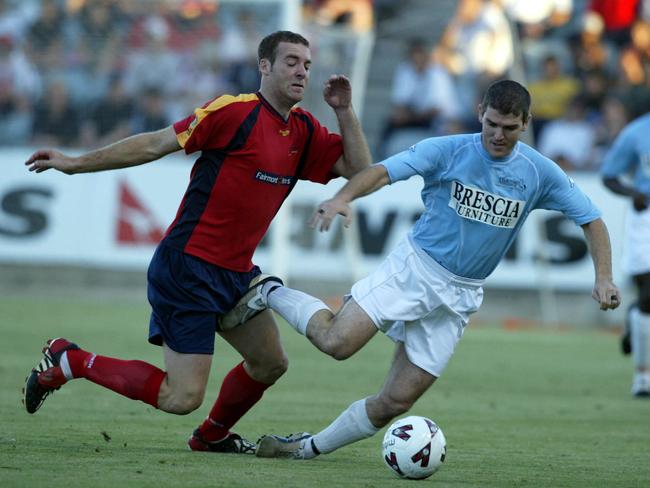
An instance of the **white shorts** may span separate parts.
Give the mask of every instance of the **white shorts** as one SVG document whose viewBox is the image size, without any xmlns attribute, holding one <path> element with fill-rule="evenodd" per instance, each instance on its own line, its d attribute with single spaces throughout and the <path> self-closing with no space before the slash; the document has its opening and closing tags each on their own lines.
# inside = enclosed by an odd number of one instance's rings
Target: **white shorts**
<svg viewBox="0 0 650 488">
<path fill-rule="evenodd" d="M 439 378 L 450 359 L 469 319 L 470 315 L 479 309 L 483 298 L 483 281 L 459 277 L 451 273 L 436 262 L 407 236 L 387 257 L 377 270 L 352 286 L 351 295 L 378 328 L 394 341 L 403 342 L 410 362 Z"/>
<path fill-rule="evenodd" d="M 626 239 L 624 244 L 621 265 L 624 273 L 632 276 L 650 272 L 650 209 L 638 212 L 631 208 L 627 211 L 625 233 Z"/>
</svg>

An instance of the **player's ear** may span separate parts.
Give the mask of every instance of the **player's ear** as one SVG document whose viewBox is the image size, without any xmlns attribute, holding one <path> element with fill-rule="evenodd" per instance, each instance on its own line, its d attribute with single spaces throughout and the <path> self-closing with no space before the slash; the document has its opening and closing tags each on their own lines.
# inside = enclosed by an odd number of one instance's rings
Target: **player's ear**
<svg viewBox="0 0 650 488">
<path fill-rule="evenodd" d="M 481 122 L 482 124 L 482 118 L 484 113 L 484 109 L 482 105 L 482 104 L 479 103 L 477 107 L 478 120 L 480 124 Z"/>
<path fill-rule="evenodd" d="M 258 66 L 259 70 L 263 75 L 267 75 L 270 73 L 271 69 L 271 64 L 270 60 L 266 58 L 263 58 L 259 61 Z"/>
<path fill-rule="evenodd" d="M 527 129 L 529 125 L 532 120 L 532 114 L 528 114 L 526 118 L 523 122 L 522 128 L 522 132 L 527 130 Z"/>
</svg>

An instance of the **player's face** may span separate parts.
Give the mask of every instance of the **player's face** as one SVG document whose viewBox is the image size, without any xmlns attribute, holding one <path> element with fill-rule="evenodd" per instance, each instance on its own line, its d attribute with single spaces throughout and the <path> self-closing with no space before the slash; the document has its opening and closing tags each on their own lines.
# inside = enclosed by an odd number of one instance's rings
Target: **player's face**
<svg viewBox="0 0 650 488">
<path fill-rule="evenodd" d="M 479 121 L 482 126 L 481 136 L 483 146 L 490 155 L 495 158 L 502 158 L 509 155 L 518 141 L 521 133 L 526 130 L 528 123 L 528 118 L 525 122 L 520 115 L 508 114 L 504 115 L 489 106 L 485 109 L 479 105 Z"/>
<path fill-rule="evenodd" d="M 280 42 L 277 47 L 276 58 L 273 64 L 268 66 L 268 71 L 269 81 L 272 86 L 274 92 L 294 104 L 299 102 L 303 99 L 309 80 L 309 71 L 311 63 L 310 49 L 302 44 L 297 44 L 284 42 Z"/>
</svg>

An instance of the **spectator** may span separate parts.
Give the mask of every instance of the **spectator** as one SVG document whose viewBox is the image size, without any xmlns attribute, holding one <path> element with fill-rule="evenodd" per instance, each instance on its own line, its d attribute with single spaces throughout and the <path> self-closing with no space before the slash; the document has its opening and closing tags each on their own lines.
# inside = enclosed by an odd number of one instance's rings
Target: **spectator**
<svg viewBox="0 0 650 488">
<path fill-rule="evenodd" d="M 157 131 L 169 125 L 170 121 L 166 112 L 166 105 L 164 96 L 161 89 L 154 87 L 145 88 L 140 96 L 140 102 L 138 106 L 138 110 L 134 117 L 132 129 L 134 133 Z"/>
<path fill-rule="evenodd" d="M 580 92 L 580 84 L 578 80 L 573 77 L 566 74 L 562 73 L 560 64 L 556 56 L 550 55 L 543 60 L 543 76 L 540 80 L 530 83 L 528 88 L 533 100 L 532 113 L 534 114 L 533 131 L 535 139 L 537 140 L 545 124 L 552 120 L 557 119 L 564 115 L 565 108 L 571 99 Z"/>
<path fill-rule="evenodd" d="M 122 80 L 119 75 L 113 75 L 110 81 L 107 96 L 96 103 L 90 111 L 88 120 L 84 122 L 82 130 L 83 138 L 83 146 L 88 147 L 103 146 L 126 137 L 132 133 L 132 123 L 134 100 L 126 94 Z"/>
<path fill-rule="evenodd" d="M 147 18 L 143 25 L 145 37 L 144 45 L 128 55 L 124 82 L 128 93 L 133 96 L 143 92 L 145 88 L 155 86 L 165 90 L 165 94 L 172 96 L 177 87 L 176 78 L 170 77 L 170 73 L 179 73 L 181 55 L 167 48 L 167 41 L 170 34 L 170 28 L 167 21 L 161 15 L 152 15 Z"/>
<path fill-rule="evenodd" d="M 650 110 L 650 23 L 643 21 L 639 21 L 634 24 L 631 35 L 631 43 L 622 50 L 619 60 L 620 71 L 619 84 L 620 92 L 623 96 L 630 117 L 635 118 Z"/>
<path fill-rule="evenodd" d="M 374 22 L 373 5 L 371 0 L 324 0 L 317 5 L 315 12 L 314 21 L 324 26 L 343 25 L 356 32 L 369 32 L 373 27 Z"/>
<path fill-rule="evenodd" d="M 512 65 L 514 57 L 511 34 L 508 21 L 499 2 L 491 0 L 461 0 L 454 16 L 443 35 L 442 45 L 453 52 L 455 58 L 452 64 L 454 68 L 462 112 L 474 119 L 475 107 L 479 103 L 478 96 L 491 81 L 503 77 Z"/>
<path fill-rule="evenodd" d="M 55 79 L 47 86 L 45 96 L 41 99 L 36 108 L 37 117 L 35 117 L 33 129 L 34 145 L 47 145 L 59 147 L 73 147 L 78 141 L 80 126 L 80 114 L 72 103 L 68 92 L 68 88 L 62 79 Z"/>
<path fill-rule="evenodd" d="M 552 121 L 546 124 L 541 131 L 538 146 L 539 151 L 546 155 L 557 163 L 564 171 L 581 171 L 597 169 L 593 156 L 596 137 L 596 130 L 585 118 L 586 108 L 583 97 L 577 96 L 572 99 L 567 108 L 563 117 Z"/>
<path fill-rule="evenodd" d="M 18 43 L 22 42 L 30 26 L 38 15 L 38 11 L 34 4 L 30 2 L 21 2 L 17 5 L 7 0 L 0 0 L 0 37 L 5 36 L 11 38 L 14 42 Z"/>
<path fill-rule="evenodd" d="M 616 137 L 627 123 L 630 119 L 625 106 L 619 96 L 610 95 L 605 98 L 602 107 L 601 116 L 597 121 L 596 127 L 595 160 L 599 166 L 603 159 L 604 154 L 611 146 Z"/>
<path fill-rule="evenodd" d="M 573 0 L 537 0 L 533 2 L 526 0 L 502 0 L 504 8 L 517 27 L 521 48 L 528 80 L 538 80 L 541 76 L 540 67 L 544 58 L 550 55 L 556 56 L 565 70 L 569 69 L 571 65 L 571 53 L 563 35 L 558 33 L 563 30 L 565 34 L 572 28 L 568 25 L 573 17 L 574 7 Z"/>
<path fill-rule="evenodd" d="M 619 48 L 629 43 L 630 39 L 630 32 L 632 25 L 637 18 L 639 6 L 639 0 L 591 0 L 588 8 L 591 12 L 595 12 L 603 19 L 604 25 L 604 35 L 606 39 L 614 44 Z"/>
<path fill-rule="evenodd" d="M 40 96 L 42 89 L 42 82 L 39 74 L 36 68 L 23 53 L 20 49 L 15 48 L 13 40 L 7 36 L 0 36 L 0 82 L 8 86 L 10 91 L 16 94 L 32 98 L 36 98 Z"/>
<path fill-rule="evenodd" d="M 616 50 L 607 42 L 603 39 L 604 29 L 604 24 L 601 17 L 597 14 L 593 12 L 586 12 L 583 18 L 581 30 L 578 35 L 571 38 L 570 42 L 573 64 L 573 69 L 577 77 L 582 79 L 586 73 L 596 71 L 602 71 L 611 76 L 616 73 Z"/>
<path fill-rule="evenodd" d="M 28 32 L 27 38 L 29 49 L 29 56 L 39 67 L 48 64 L 44 61 L 52 54 L 52 50 L 60 47 L 61 43 L 65 44 L 68 39 L 68 30 L 69 26 L 66 23 L 65 11 L 60 7 L 58 0 L 43 0 L 41 3 L 41 8 L 39 15 L 31 25 Z M 59 63 L 64 57 L 59 57 Z"/>
<path fill-rule="evenodd" d="M 455 89 L 451 77 L 441 64 L 431 62 L 430 51 L 422 39 L 415 39 L 410 42 L 408 50 L 408 58 L 400 63 L 394 73 L 391 96 L 391 112 L 382 136 L 381 158 L 394 151 L 388 149 L 391 145 L 391 138 L 399 132 L 409 131 L 412 136 L 406 139 L 418 140 L 422 138 L 422 130 L 433 135 L 436 125 L 442 126 L 446 120 L 458 118 Z M 403 146 L 407 147 L 410 143 L 405 142 Z"/>
<path fill-rule="evenodd" d="M 586 115 L 588 119 L 599 118 L 602 114 L 603 107 L 606 98 L 609 92 L 612 88 L 612 84 L 606 72 L 599 70 L 595 70 L 584 73 L 582 81 L 582 90 L 581 95 L 584 101 L 586 110 Z"/>
<path fill-rule="evenodd" d="M 27 144 L 31 134 L 33 119 L 33 110 L 28 97 L 21 95 L 12 89 L 12 85 L 6 80 L 0 79 L 0 146 Z"/>
<path fill-rule="evenodd" d="M 228 82 L 233 86 L 235 91 L 246 93 L 255 92 L 259 86 L 259 75 L 257 63 L 257 44 L 263 36 L 257 26 L 254 11 L 243 9 L 237 12 L 234 22 L 228 22 L 224 24 L 223 35 L 220 41 L 222 54 L 221 58 Z"/>
</svg>

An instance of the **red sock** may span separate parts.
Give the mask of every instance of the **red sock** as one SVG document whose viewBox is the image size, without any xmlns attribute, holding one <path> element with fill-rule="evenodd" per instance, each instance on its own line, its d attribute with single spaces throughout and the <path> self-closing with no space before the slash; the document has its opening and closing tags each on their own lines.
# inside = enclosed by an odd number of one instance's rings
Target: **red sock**
<svg viewBox="0 0 650 488">
<path fill-rule="evenodd" d="M 232 369 L 223 380 L 219 395 L 209 414 L 208 418 L 198 427 L 202 436 L 206 441 L 214 441 L 219 440 L 227 436 L 231 428 L 262 396 L 264 392 L 270 385 L 253 380 L 245 370 L 242 362 Z"/>
<path fill-rule="evenodd" d="M 70 369 L 74 377 L 81 377 L 102 386 L 131 399 L 139 400 L 158 408 L 158 395 L 160 386 L 166 375 L 164 371 L 148 363 L 137 360 L 123 360 L 97 355 L 81 350 L 68 350 L 67 355 Z"/>
</svg>

